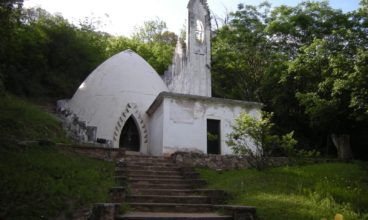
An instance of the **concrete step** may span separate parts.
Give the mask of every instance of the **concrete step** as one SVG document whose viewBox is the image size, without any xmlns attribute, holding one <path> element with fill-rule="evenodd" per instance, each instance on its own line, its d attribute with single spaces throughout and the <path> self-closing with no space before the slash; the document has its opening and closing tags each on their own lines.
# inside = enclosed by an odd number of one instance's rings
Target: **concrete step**
<svg viewBox="0 0 368 220">
<path fill-rule="evenodd" d="M 162 162 L 164 163 L 169 162 L 173 163 L 172 159 L 160 157 L 146 156 L 137 156 L 131 155 L 133 156 L 125 156 L 123 157 L 119 160 L 118 161 L 136 162 Z"/>
<path fill-rule="evenodd" d="M 118 176 L 124 175 L 128 175 L 129 176 L 130 174 L 139 175 L 145 175 L 164 176 L 181 176 L 181 172 L 179 170 L 171 171 L 163 171 L 145 170 L 141 170 L 139 169 L 135 170 L 128 168 L 116 168 L 115 171 Z"/>
<path fill-rule="evenodd" d="M 127 202 L 130 203 L 171 203 L 192 204 L 208 204 L 210 203 L 210 199 L 206 196 L 166 196 L 160 195 L 162 196 L 156 195 L 130 195 L 132 196 L 127 196 Z"/>
<path fill-rule="evenodd" d="M 215 213 L 176 213 L 148 212 L 130 212 L 132 213 L 128 213 L 119 216 L 115 219 L 120 220 L 172 220 L 223 220 L 229 220 L 234 219 L 230 216 L 223 216 L 219 214 Z"/>
<path fill-rule="evenodd" d="M 139 166 L 131 165 L 127 164 L 125 168 L 128 170 L 138 170 L 143 171 L 141 170 L 152 171 L 180 171 L 180 167 L 175 167 L 159 166 Z"/>
<path fill-rule="evenodd" d="M 186 189 L 141 189 L 137 190 L 133 190 L 132 193 L 132 194 L 137 195 L 158 195 L 175 196 L 191 196 L 196 195 L 197 191 L 196 190 Z"/>
<path fill-rule="evenodd" d="M 191 185 L 187 184 L 164 184 L 166 183 L 160 184 L 149 184 L 143 183 L 145 184 L 139 183 L 133 184 L 129 183 L 131 187 L 133 190 L 144 189 L 191 189 L 192 187 Z"/>
<path fill-rule="evenodd" d="M 130 161 L 126 163 L 126 165 L 133 166 L 155 166 L 172 167 L 178 167 L 178 165 L 172 162 L 154 162 L 156 161 L 151 162 L 143 161 L 145 162 L 135 161 Z"/>
<path fill-rule="evenodd" d="M 167 179 L 180 180 L 184 180 L 183 176 L 179 175 L 159 175 L 151 174 L 143 175 L 139 175 L 132 173 L 126 175 L 128 179 L 128 180 L 133 179 Z"/>
<path fill-rule="evenodd" d="M 209 204 L 193 204 L 171 203 L 128 203 L 131 208 L 136 211 L 145 212 L 165 212 L 178 213 L 176 212 L 183 213 L 199 213 L 211 212 L 215 211 L 213 205 Z"/>
<path fill-rule="evenodd" d="M 127 180 L 129 184 L 133 184 L 131 185 L 138 184 L 187 184 L 195 186 L 205 185 L 205 181 L 198 179 L 179 179 L 163 178 L 159 179 L 155 178 L 133 178 L 129 177 Z"/>
</svg>

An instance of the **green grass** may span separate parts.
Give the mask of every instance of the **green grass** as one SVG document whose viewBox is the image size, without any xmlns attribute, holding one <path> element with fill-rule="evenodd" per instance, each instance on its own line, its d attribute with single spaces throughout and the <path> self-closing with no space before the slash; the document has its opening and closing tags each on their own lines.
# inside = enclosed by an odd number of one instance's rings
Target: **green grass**
<svg viewBox="0 0 368 220">
<path fill-rule="evenodd" d="M 68 219 L 72 210 L 81 207 L 86 207 L 98 202 L 107 202 L 108 189 L 115 185 L 114 177 L 114 165 L 108 162 L 96 160 L 77 155 L 65 148 L 61 149 L 50 144 L 25 146 L 15 144 L 19 141 L 45 139 L 54 142 L 68 142 L 64 135 L 59 123 L 54 117 L 44 112 L 37 107 L 15 97 L 0 97 L 0 219 L 52 219 L 63 214 Z"/>
<path fill-rule="evenodd" d="M 228 171 L 221 173 L 215 171 L 203 169 L 199 170 L 202 176 L 209 184 L 209 188 L 221 189 L 230 193 L 232 197 L 229 203 L 253 206 L 257 206 L 257 212 L 260 219 L 285 220 L 299 220 L 304 219 L 319 220 L 323 218 L 329 219 L 333 219 L 337 212 L 343 214 L 346 220 L 368 219 L 368 175 L 367 170 L 357 163 L 351 164 L 322 164 L 274 168 L 265 171 L 249 170 L 242 170 Z"/>
<path fill-rule="evenodd" d="M 38 107 L 26 101 L 10 95 L 0 96 L 0 140 L 4 142 L 8 142 L 30 140 L 48 140 L 56 142 L 70 142 L 65 136 L 60 124 L 55 117 L 43 111 Z"/>
</svg>

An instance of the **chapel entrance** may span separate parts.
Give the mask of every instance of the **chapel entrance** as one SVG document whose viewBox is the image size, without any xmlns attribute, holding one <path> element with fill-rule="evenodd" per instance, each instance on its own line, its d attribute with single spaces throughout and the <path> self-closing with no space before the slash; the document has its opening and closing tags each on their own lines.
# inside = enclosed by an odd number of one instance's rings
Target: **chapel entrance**
<svg viewBox="0 0 368 220">
<path fill-rule="evenodd" d="M 122 148 L 123 148 L 129 151 L 134 151 L 139 152 L 140 150 L 140 136 L 138 128 L 135 121 L 133 117 L 131 116 L 126 122 L 123 128 L 120 136 L 119 147 Z"/>
<path fill-rule="evenodd" d="M 220 125 L 220 120 L 217 120 L 207 119 L 207 154 L 221 154 L 221 150 Z"/>
</svg>

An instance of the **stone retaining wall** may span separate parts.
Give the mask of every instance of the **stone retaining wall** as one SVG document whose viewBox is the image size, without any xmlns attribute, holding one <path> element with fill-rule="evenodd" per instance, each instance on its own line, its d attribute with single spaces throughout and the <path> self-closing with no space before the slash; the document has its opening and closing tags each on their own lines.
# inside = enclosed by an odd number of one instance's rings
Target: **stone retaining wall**
<svg viewBox="0 0 368 220">
<path fill-rule="evenodd" d="M 245 157 L 230 155 L 209 155 L 193 152 L 176 152 L 171 155 L 172 160 L 177 164 L 184 166 L 188 166 L 201 167 L 215 169 L 227 170 L 234 169 L 246 168 L 250 168 L 249 159 Z M 289 164 L 289 159 L 285 157 L 275 157 L 273 158 L 269 158 L 271 166 L 281 166 Z"/>
<path fill-rule="evenodd" d="M 64 147 L 72 150 L 73 152 L 93 158 L 98 159 L 109 161 L 112 161 L 118 158 L 123 156 L 125 154 L 125 150 L 116 148 L 109 148 L 90 146 L 80 146 L 70 145 L 72 146 L 64 145 L 60 145 L 60 147 Z"/>
</svg>

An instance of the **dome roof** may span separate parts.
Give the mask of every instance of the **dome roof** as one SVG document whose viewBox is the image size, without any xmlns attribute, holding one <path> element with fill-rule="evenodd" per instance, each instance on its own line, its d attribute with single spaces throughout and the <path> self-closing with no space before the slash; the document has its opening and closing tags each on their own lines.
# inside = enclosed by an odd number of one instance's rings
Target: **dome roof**
<svg viewBox="0 0 368 220">
<path fill-rule="evenodd" d="M 86 122 L 88 126 L 97 126 L 97 137 L 102 138 L 111 139 L 111 135 L 116 124 L 122 112 L 125 110 L 128 103 L 132 103 L 136 105 L 141 115 L 145 117 L 145 112 L 149 107 L 160 92 L 167 91 L 167 87 L 161 78 L 157 73 L 142 57 L 130 50 L 126 50 L 111 57 L 94 70 L 80 86 L 68 104 L 69 108 L 74 114 L 78 116 L 79 120 Z"/>
</svg>

